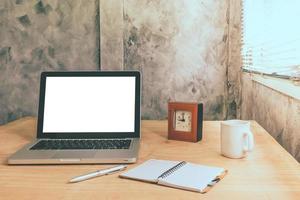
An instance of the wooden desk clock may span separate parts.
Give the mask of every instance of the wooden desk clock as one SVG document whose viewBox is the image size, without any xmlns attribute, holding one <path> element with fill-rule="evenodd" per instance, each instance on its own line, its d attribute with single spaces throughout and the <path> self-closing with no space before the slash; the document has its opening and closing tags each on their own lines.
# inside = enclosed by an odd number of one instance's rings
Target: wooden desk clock
<svg viewBox="0 0 300 200">
<path fill-rule="evenodd" d="M 168 107 L 168 139 L 186 141 L 193 142 L 197 142 L 201 140 L 202 138 L 203 116 L 203 105 L 201 102 L 200 104 L 196 103 L 173 102 L 169 102 Z"/>
</svg>

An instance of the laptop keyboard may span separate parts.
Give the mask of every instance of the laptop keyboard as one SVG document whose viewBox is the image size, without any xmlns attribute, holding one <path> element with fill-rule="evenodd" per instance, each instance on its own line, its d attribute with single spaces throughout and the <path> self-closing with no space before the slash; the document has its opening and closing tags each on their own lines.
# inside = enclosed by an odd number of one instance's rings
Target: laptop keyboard
<svg viewBox="0 0 300 200">
<path fill-rule="evenodd" d="M 79 139 L 53 139 L 49 140 L 42 140 L 40 141 L 30 148 L 30 150 L 70 150 L 91 149 L 129 149 L 131 141 L 130 139 L 108 139 L 104 140 L 96 139 L 89 139 L 85 140 Z"/>
</svg>

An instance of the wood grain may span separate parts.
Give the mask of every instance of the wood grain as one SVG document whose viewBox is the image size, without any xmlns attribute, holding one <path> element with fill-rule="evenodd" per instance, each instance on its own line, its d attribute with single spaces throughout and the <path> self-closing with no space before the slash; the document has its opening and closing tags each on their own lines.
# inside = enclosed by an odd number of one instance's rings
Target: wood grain
<svg viewBox="0 0 300 200">
<path fill-rule="evenodd" d="M 32 118 L 25 118 L 0 127 L 0 199 L 107 199 L 221 199 L 292 199 L 299 199 L 300 193 L 300 167 L 298 162 L 289 154 L 260 126 L 252 120 L 252 129 L 256 142 L 254 150 L 246 159 L 229 159 L 220 155 L 220 122 L 204 121 L 203 141 L 195 143 L 167 140 L 167 121 L 142 121 L 142 140 L 139 160 L 137 164 L 130 165 L 129 169 L 151 158 L 159 159 L 182 160 L 202 164 L 219 166 L 228 169 L 226 177 L 207 193 L 203 194 L 175 189 L 147 183 L 118 178 L 118 174 L 106 176 L 75 184 L 66 183 L 71 177 L 91 171 L 106 168 L 112 165 L 65 165 L 7 166 L 6 161 L 8 156 L 35 137 L 36 131 L 36 120 Z"/>
</svg>

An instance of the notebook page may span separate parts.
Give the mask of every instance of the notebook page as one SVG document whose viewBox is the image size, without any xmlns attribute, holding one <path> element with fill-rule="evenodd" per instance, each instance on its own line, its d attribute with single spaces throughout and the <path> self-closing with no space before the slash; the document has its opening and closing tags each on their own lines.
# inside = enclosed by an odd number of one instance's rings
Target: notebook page
<svg viewBox="0 0 300 200">
<path fill-rule="evenodd" d="M 225 171 L 225 169 L 217 167 L 213 167 L 200 165 L 189 163 L 187 163 L 187 164 L 178 169 L 168 176 L 159 180 L 159 184 L 190 190 L 201 192 L 205 189 L 210 182 Z"/>
<path fill-rule="evenodd" d="M 120 175 L 120 177 L 133 179 L 152 182 L 157 182 L 157 178 L 164 172 L 171 168 L 180 162 L 181 161 L 173 161 L 159 160 L 151 159 L 134 168 Z"/>
</svg>

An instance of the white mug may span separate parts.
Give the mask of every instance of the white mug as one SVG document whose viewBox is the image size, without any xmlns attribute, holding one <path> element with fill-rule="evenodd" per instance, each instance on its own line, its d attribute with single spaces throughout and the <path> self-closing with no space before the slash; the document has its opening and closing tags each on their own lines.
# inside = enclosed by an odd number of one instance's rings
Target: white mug
<svg viewBox="0 0 300 200">
<path fill-rule="evenodd" d="M 246 121 L 238 120 L 226 120 L 228 121 L 221 122 L 221 154 L 227 157 L 232 158 L 242 158 L 246 156 L 249 151 L 253 150 L 254 145 L 254 141 L 252 132 L 250 130 L 250 122 Z"/>
</svg>

